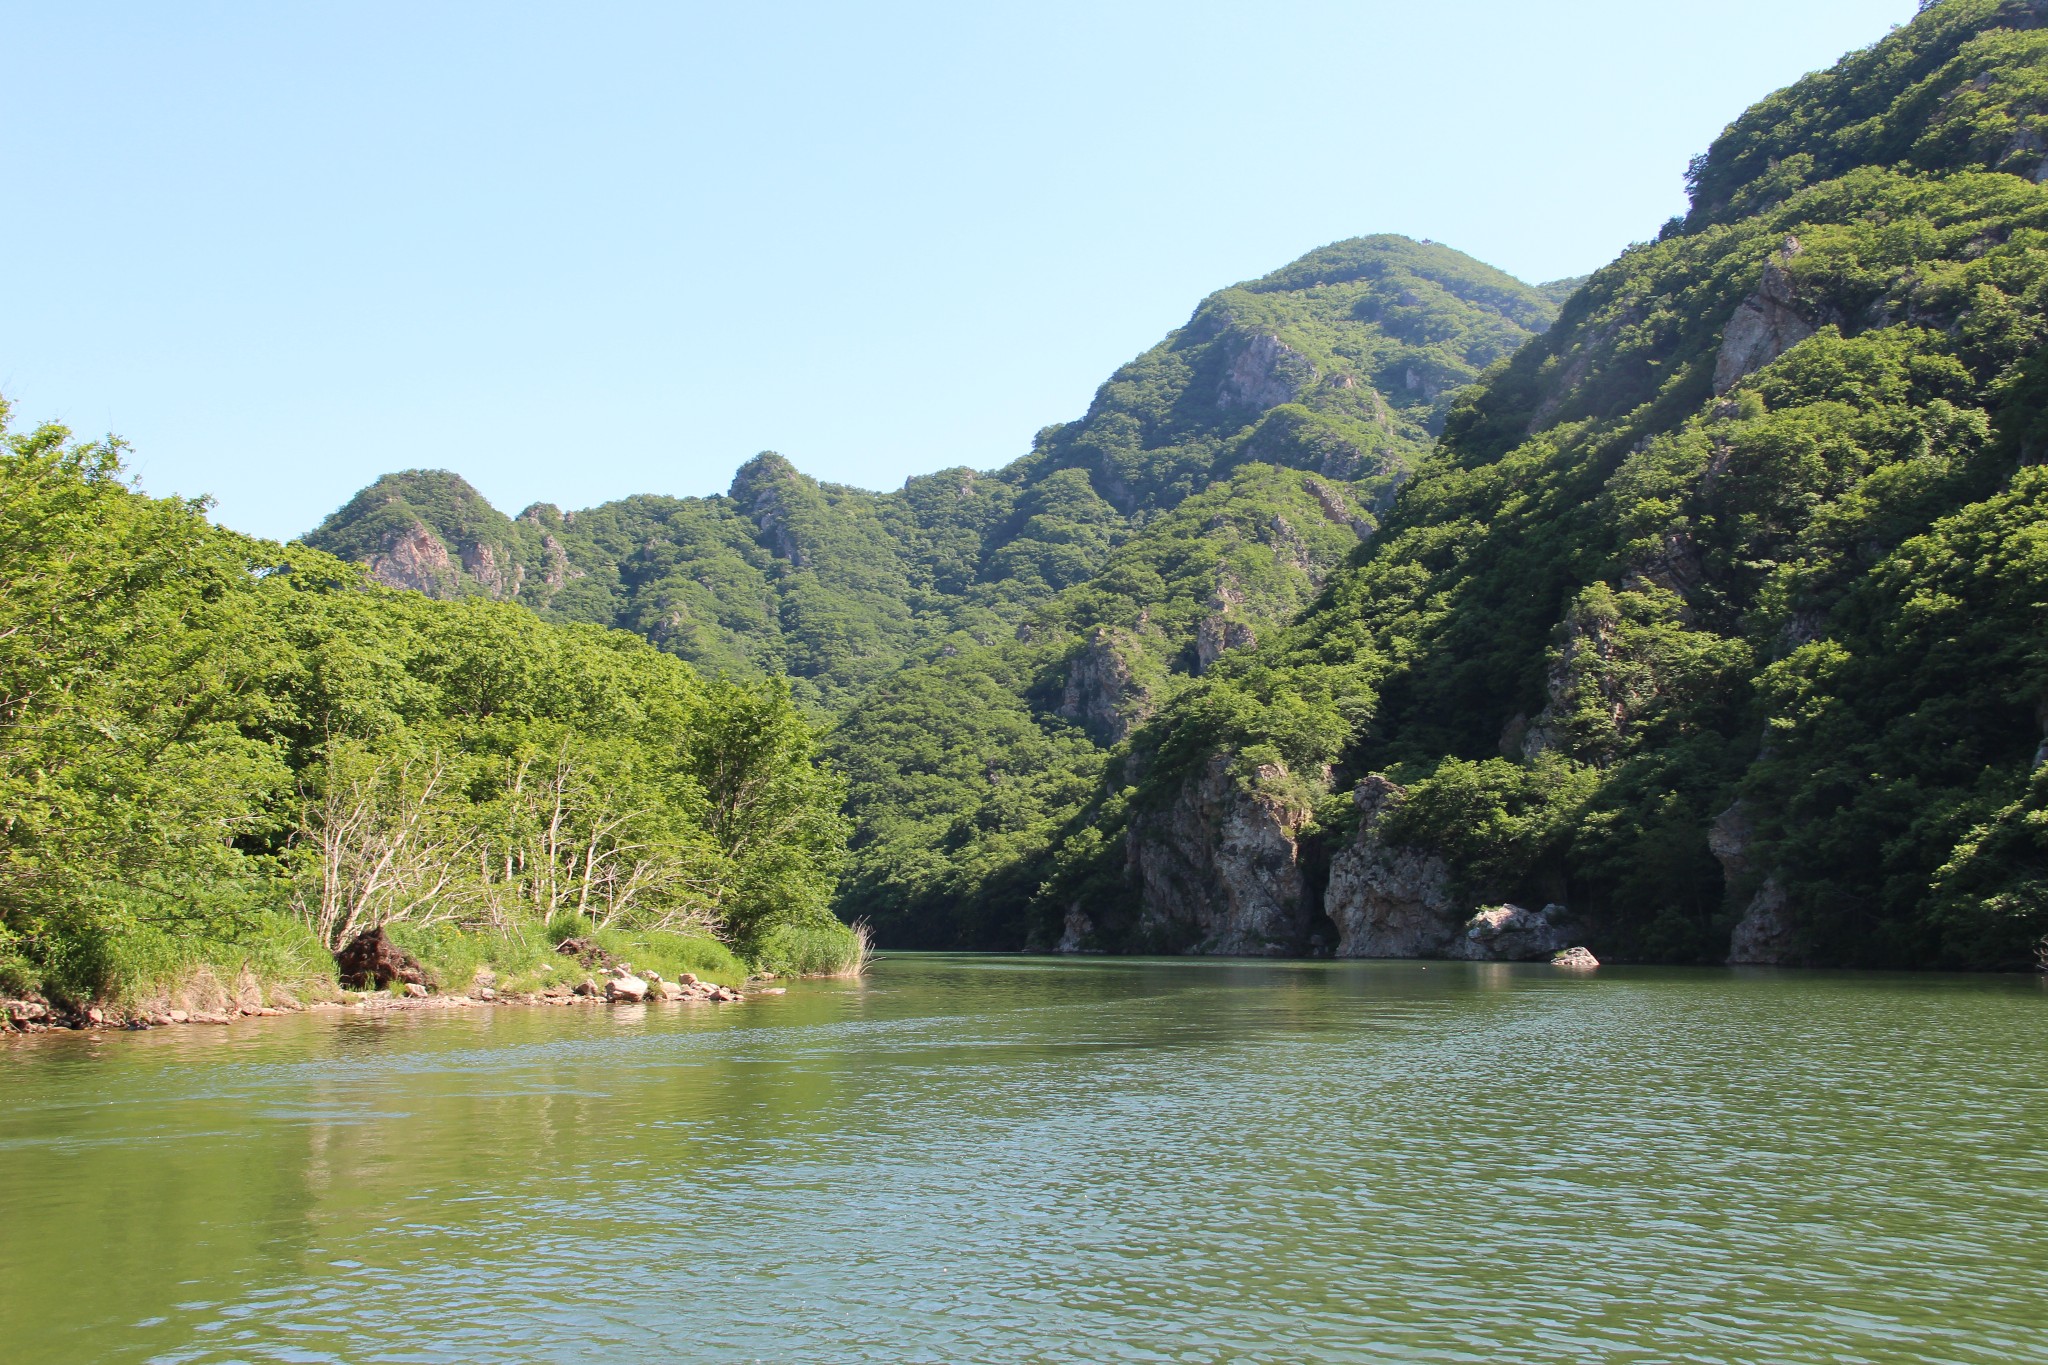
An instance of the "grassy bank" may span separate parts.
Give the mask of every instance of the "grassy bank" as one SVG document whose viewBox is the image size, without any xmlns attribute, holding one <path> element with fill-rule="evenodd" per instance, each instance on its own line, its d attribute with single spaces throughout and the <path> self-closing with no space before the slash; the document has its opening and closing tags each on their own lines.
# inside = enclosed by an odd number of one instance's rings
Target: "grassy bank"
<svg viewBox="0 0 2048 1365">
<path fill-rule="evenodd" d="M 865 929 L 835 923 L 780 927 L 743 953 L 709 936 L 666 932 L 624 932 L 598 928 L 574 916 L 561 916 L 492 933 L 398 922 L 386 926 L 392 941 L 416 959 L 435 993 L 464 993 L 483 983 L 507 993 L 541 992 L 552 986 L 573 986 L 592 973 L 584 962 L 556 951 L 556 945 L 573 936 L 595 945 L 608 958 L 675 980 L 689 973 L 704 981 L 736 987 L 753 975 L 859 975 L 868 962 Z M 38 997 L 65 1005 L 99 1004 L 121 1011 L 183 1009 L 197 1013 L 338 999 L 343 995 L 333 955 L 301 919 L 266 912 L 249 917 L 233 937 L 207 936 L 139 923 L 103 941 L 103 957 L 84 975 L 102 984 L 90 994 L 66 987 L 64 977 L 45 976 L 20 959 L 0 964 L 0 996 Z"/>
</svg>

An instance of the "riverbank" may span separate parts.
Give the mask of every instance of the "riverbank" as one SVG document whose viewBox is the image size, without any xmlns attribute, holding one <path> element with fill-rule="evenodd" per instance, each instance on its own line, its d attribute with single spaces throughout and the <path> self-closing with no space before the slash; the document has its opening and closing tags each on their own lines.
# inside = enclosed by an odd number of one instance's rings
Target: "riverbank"
<svg viewBox="0 0 2048 1365">
<path fill-rule="evenodd" d="M 140 1031 L 164 1027 L 217 1026 L 307 1012 L 344 1011 L 369 1014 L 526 1006 L 656 1005 L 678 1007 L 741 1002 L 746 999 L 784 995 L 786 987 L 765 984 L 778 978 L 770 972 L 750 979 L 747 990 L 697 978 L 688 972 L 672 982 L 655 973 L 614 972 L 601 982 L 589 976 L 573 986 L 557 984 L 538 991 L 499 991 L 487 983 L 477 983 L 464 993 L 434 993 L 417 988 L 397 994 L 387 990 L 337 991 L 334 996 L 308 1000 L 275 993 L 267 1004 L 259 991 L 204 1009 L 165 1003 L 134 1005 L 93 1004 L 66 1006 L 35 997 L 0 1000 L 0 1036 L 69 1031 Z"/>
<path fill-rule="evenodd" d="M 390 1010 L 601 1000 L 723 1003 L 763 991 L 756 983 L 782 978 L 862 975 L 871 948 L 865 927 L 837 925 L 775 932 L 741 956 L 732 946 L 707 936 L 657 932 L 632 934 L 592 928 L 578 919 L 496 935 L 394 923 L 364 933 L 331 952 L 299 924 L 273 916 L 247 942 L 222 944 L 137 934 L 126 938 L 101 991 L 76 993 L 0 973 L 0 1035 L 83 1029 L 140 1029 L 188 1024 L 215 1024 L 322 1009 Z"/>
</svg>

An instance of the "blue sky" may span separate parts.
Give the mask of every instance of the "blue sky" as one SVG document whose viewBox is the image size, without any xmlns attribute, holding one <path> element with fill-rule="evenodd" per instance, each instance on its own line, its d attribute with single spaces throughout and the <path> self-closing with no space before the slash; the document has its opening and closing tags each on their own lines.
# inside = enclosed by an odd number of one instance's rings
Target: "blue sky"
<svg viewBox="0 0 2048 1365">
<path fill-rule="evenodd" d="M 817 477 L 881 488 L 946 465 L 997 466 L 1024 452 L 1038 426 L 1078 416 L 1110 370 L 1184 320 L 1202 295 L 1343 237 L 1390 230 L 1447 242 L 1533 282 L 1589 271 L 1681 209 L 1683 165 L 1750 101 L 1909 19 L 1914 0 L 1719 0 L 1711 7 L 1626 0 L 1118 4 L 922 5 L 21 3 L 5 0 L 0 68 L 0 385 L 21 424 L 58 419 L 84 434 L 121 433 L 150 492 L 214 495 L 221 522 L 279 538 L 303 532 L 381 471 L 418 466 L 455 468 L 509 512 L 540 499 L 572 508 L 635 492 L 714 493 L 756 449 L 777 448 Z"/>
</svg>

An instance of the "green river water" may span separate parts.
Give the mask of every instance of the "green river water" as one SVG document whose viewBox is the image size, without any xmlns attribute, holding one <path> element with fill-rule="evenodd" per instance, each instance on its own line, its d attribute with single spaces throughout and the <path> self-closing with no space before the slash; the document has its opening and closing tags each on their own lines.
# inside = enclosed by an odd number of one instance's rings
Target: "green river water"
<svg viewBox="0 0 2048 1365">
<path fill-rule="evenodd" d="M 1713 1362 L 2048 1361 L 2048 992 L 2039 980 L 1608 968 L 1586 976 L 1538 966 L 910 957 L 885 959 L 865 982 L 797 982 L 787 995 L 720 1007 L 522 1008 L 369 1017 L 327 1014 L 137 1034 L 38 1036 L 0 1046 L 0 1362 L 547 1362 L 583 1360 Z"/>
</svg>

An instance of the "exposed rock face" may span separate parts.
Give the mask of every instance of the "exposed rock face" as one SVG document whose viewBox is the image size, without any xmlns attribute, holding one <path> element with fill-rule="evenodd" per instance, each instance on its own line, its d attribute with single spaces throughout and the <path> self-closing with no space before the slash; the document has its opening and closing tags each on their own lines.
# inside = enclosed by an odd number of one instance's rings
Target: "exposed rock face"
<svg viewBox="0 0 2048 1365">
<path fill-rule="evenodd" d="M 1732 965 L 1782 965 L 1793 960 L 1796 949 L 1794 931 L 1787 913 L 1787 896 L 1777 879 L 1769 876 L 1756 893 L 1732 932 L 1728 963 Z"/>
<path fill-rule="evenodd" d="M 753 522 L 771 551 L 797 568 L 811 567 L 802 548 L 791 531 L 785 501 L 802 476 L 783 458 L 764 453 L 746 464 L 736 474 L 729 495 Z"/>
<path fill-rule="evenodd" d="M 1316 577 L 1316 565 L 1308 544 L 1290 522 L 1283 515 L 1275 514 L 1265 526 L 1259 539 L 1274 550 L 1276 560 L 1287 567 L 1311 577 Z"/>
<path fill-rule="evenodd" d="M 424 987 L 424 972 L 416 959 L 392 942 L 382 926 L 361 933 L 334 955 L 341 983 L 353 989 L 387 989 L 394 981 Z"/>
<path fill-rule="evenodd" d="M 1787 912 L 1787 896 L 1776 876 L 1765 876 L 1760 885 L 1755 882 L 1756 870 L 1752 854 L 1754 832 L 1747 803 L 1739 799 L 1715 818 L 1708 831 L 1708 848 L 1721 864 L 1730 899 L 1745 908 L 1731 935 L 1729 965 L 1781 965 L 1793 959 L 1797 944 Z"/>
<path fill-rule="evenodd" d="M 1672 530 L 1664 533 L 1655 549 L 1642 554 L 1634 560 L 1624 578 L 1623 587 L 1629 591 L 1641 591 L 1644 586 L 1659 588 L 1686 600 L 1699 590 L 1705 579 L 1705 570 L 1698 547 L 1686 531 Z M 1689 606 L 1684 619 L 1691 620 Z"/>
<path fill-rule="evenodd" d="M 1726 882 L 1732 889 L 1751 872 L 1749 849 L 1753 834 L 1747 803 L 1739 799 L 1712 821 L 1708 831 L 1709 850 L 1721 864 Z"/>
<path fill-rule="evenodd" d="M 1187 779 L 1171 808 L 1134 818 L 1127 839 L 1127 869 L 1140 891 L 1140 934 L 1156 939 L 1193 942 L 1192 952 L 1220 955 L 1275 956 L 1298 951 L 1307 934 L 1307 889 L 1299 862 L 1297 838 L 1308 814 L 1255 785 L 1249 791 L 1232 778 L 1230 754 L 1217 754 Z M 1256 777 L 1260 785 L 1285 776 L 1277 769 L 1261 768 Z"/>
<path fill-rule="evenodd" d="M 1449 869 L 1441 857 L 1423 850 L 1387 844 L 1378 833 L 1381 820 L 1405 795 L 1405 790 L 1380 775 L 1371 775 L 1354 790 L 1353 800 L 1365 816 L 1351 844 L 1333 856 L 1323 909 L 1339 930 L 1337 956 L 1400 958 L 1441 956 L 1450 948 L 1458 930 L 1458 908 L 1453 897 Z"/>
<path fill-rule="evenodd" d="M 1550 959 L 1552 965 L 1563 968 L 1579 970 L 1597 969 L 1600 965 L 1598 959 L 1586 948 L 1578 946 L 1557 953 Z"/>
<path fill-rule="evenodd" d="M 415 521 L 407 530 L 390 540 L 382 553 L 371 556 L 367 565 L 371 578 L 389 587 L 420 592 L 430 597 L 450 598 L 458 594 L 459 574 L 456 564 L 438 535 L 423 523 Z"/>
<path fill-rule="evenodd" d="M 1627 734 L 1637 719 L 1656 702 L 1662 681 L 1654 657 L 1630 650 L 1619 619 L 1573 606 L 1564 623 L 1561 644 L 1546 669 L 1546 706 L 1525 729 L 1520 742 L 1520 756 L 1530 760 L 1547 751 L 1561 751 L 1605 765 L 1618 756 L 1609 745 Z M 1577 724 L 1597 711 L 1609 728 L 1584 731 Z"/>
<path fill-rule="evenodd" d="M 1817 328 L 1807 317 L 1780 262 L 1798 256 L 1800 249 L 1796 238 L 1788 238 L 1777 259 L 1767 264 L 1758 290 L 1738 305 L 1725 328 L 1714 377 L 1715 394 L 1724 394 L 1743 378 L 1763 368 L 1799 342 L 1814 334 Z"/>
<path fill-rule="evenodd" d="M 1476 912 L 1466 923 L 1446 955 L 1458 959 L 1480 961 L 1537 961 L 1549 959 L 1568 948 L 1571 936 L 1565 927 L 1566 908 L 1553 903 L 1536 912 L 1510 903 Z"/>
<path fill-rule="evenodd" d="M 1376 528 L 1373 522 L 1358 513 L 1339 490 L 1317 479 L 1305 480 L 1305 487 L 1316 500 L 1326 518 L 1333 523 L 1348 525 L 1362 540 L 1370 537 Z"/>
<path fill-rule="evenodd" d="M 648 996 L 650 988 L 648 981 L 630 974 L 622 973 L 611 978 L 606 984 L 606 997 L 614 1001 L 632 1003 L 644 1001 Z"/>
<path fill-rule="evenodd" d="M 1319 379 L 1318 371 L 1308 359 L 1268 333 L 1251 337 L 1229 362 L 1219 386 L 1217 401 L 1220 407 L 1238 406 L 1265 409 L 1291 402 Z"/>
<path fill-rule="evenodd" d="M 462 567 L 492 600 L 511 601 L 517 597 L 524 580 L 525 570 L 503 547 L 488 543 L 479 543 L 462 550 Z"/>
<path fill-rule="evenodd" d="M 570 563 L 566 548 L 550 533 L 544 533 L 542 543 L 545 559 L 544 582 L 549 589 L 558 590 L 573 578 L 580 578 L 586 576 L 583 570 L 576 568 Z"/>
<path fill-rule="evenodd" d="M 1133 675 L 1113 633 L 1106 627 L 1097 627 L 1086 646 L 1070 660 L 1058 715 L 1081 723 L 1099 739 L 1111 744 L 1121 742 L 1149 713 L 1149 694 Z"/>
<path fill-rule="evenodd" d="M 1067 955 L 1085 953 L 1093 950 L 1095 927 L 1091 917 L 1084 911 L 1079 903 L 1069 904 L 1064 917 L 1061 936 L 1054 950 L 1057 953 Z"/>
<path fill-rule="evenodd" d="M 1254 648 L 1258 640 L 1251 627 L 1242 622 L 1230 620 L 1219 614 L 1206 617 L 1198 624 L 1196 637 L 1197 673 L 1206 672 L 1224 652 L 1234 649 Z"/>
</svg>

